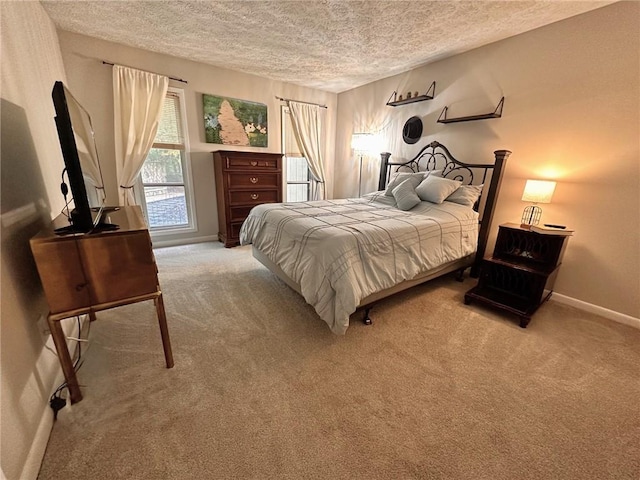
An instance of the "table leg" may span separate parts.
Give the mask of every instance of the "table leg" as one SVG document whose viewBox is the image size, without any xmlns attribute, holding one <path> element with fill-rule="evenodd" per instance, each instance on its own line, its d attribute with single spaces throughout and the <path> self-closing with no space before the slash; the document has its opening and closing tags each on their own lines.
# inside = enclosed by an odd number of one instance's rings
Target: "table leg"
<svg viewBox="0 0 640 480">
<path fill-rule="evenodd" d="M 154 300 L 156 308 L 162 340 L 165 357 L 166 364 L 167 368 L 172 368 L 174 365 L 174 363 L 169 335 L 166 319 L 165 311 L 162 294 L 161 292 L 158 297 Z"/>
<path fill-rule="evenodd" d="M 82 396 L 73 365 L 66 342 L 65 336 L 59 321 L 53 320 L 49 317 L 48 321 L 52 337 L 57 350 L 58 356 L 65 378 L 69 392 L 71 404 L 81 401 L 82 400 Z"/>
</svg>

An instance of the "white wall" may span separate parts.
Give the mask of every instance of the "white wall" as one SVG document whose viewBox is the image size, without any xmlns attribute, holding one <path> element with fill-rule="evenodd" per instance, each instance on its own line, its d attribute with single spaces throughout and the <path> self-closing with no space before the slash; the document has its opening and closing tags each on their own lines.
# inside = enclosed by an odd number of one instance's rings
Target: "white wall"
<svg viewBox="0 0 640 480">
<path fill-rule="evenodd" d="M 543 222 L 569 225 L 577 231 L 569 243 L 556 285 L 556 291 L 569 297 L 640 319 L 640 2 L 621 2 L 470 51 L 339 95 L 336 143 L 336 158 L 351 158 L 350 162 L 336 164 L 336 182 L 334 193 L 337 197 L 355 195 L 358 183 L 356 161 L 349 147 L 351 131 L 379 131 L 384 139 L 382 149 L 392 153 L 392 160 L 409 159 L 426 143 L 436 139 L 446 145 L 457 158 L 463 161 L 481 163 L 493 159 L 493 150 L 504 149 L 511 150 L 492 229 L 492 242 L 500 222 L 519 222 L 525 204 L 520 198 L 527 178 L 550 178 L 558 181 L 552 204 L 543 206 Z M 392 108 L 384 105 L 392 92 L 425 91 L 433 80 L 437 82 L 435 100 Z M 449 106 L 448 118 L 491 112 L 503 95 L 505 99 L 503 118 L 446 125 L 435 123 L 444 106 Z M 412 147 L 403 143 L 401 133 L 405 120 L 414 115 L 421 116 L 424 126 L 423 138 Z M 364 176 L 368 190 L 376 189 L 380 158 L 372 156 Z"/>
<path fill-rule="evenodd" d="M 66 80 L 55 28 L 39 2 L 0 2 L 1 32 L 1 162 L 1 257 L 2 307 L 0 321 L 1 406 L 0 461 L 3 474 L 10 480 L 36 478 L 54 418 L 48 404 L 48 399 L 56 385 L 62 380 L 61 370 L 51 340 L 45 349 L 46 338 L 38 324 L 39 317 L 48 311 L 29 246 L 29 239 L 61 211 L 63 204 L 60 182 L 63 165 L 55 126 L 51 90 L 55 80 Z"/>
<path fill-rule="evenodd" d="M 125 46 L 59 30 L 60 43 L 70 89 L 91 115 L 96 135 L 96 141 L 106 186 L 108 199 L 116 199 L 116 172 L 114 155 L 112 68 L 102 64 L 102 60 L 187 80 L 188 84 L 172 81 L 171 85 L 185 90 L 185 97 L 198 226 L 198 231 L 194 234 L 171 236 L 165 238 L 188 242 L 206 239 L 217 239 L 218 230 L 215 185 L 211 152 L 215 150 L 234 150 L 276 152 L 281 152 L 280 113 L 281 102 L 274 97 L 277 96 L 327 105 L 327 124 L 328 138 L 326 153 L 328 175 L 332 178 L 334 158 L 335 126 L 337 95 L 330 93 L 289 84 Z M 206 143 L 204 137 L 202 98 L 203 93 L 242 99 L 266 104 L 268 109 L 268 128 L 269 136 L 267 148 L 237 147 Z M 327 192 L 332 193 L 333 184 L 328 183 Z"/>
</svg>

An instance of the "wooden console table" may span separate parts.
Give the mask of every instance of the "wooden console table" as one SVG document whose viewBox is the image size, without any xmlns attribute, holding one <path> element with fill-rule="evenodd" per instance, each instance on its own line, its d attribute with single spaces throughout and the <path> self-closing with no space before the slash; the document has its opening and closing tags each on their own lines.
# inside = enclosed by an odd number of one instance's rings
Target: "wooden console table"
<svg viewBox="0 0 640 480">
<path fill-rule="evenodd" d="M 159 286 L 156 263 L 148 230 L 139 206 L 130 206 L 111 212 L 103 220 L 120 226 L 118 230 L 84 234 L 56 235 L 53 230 L 69 224 L 64 214 L 58 217 L 45 229 L 30 240 L 31 248 L 49 306 L 48 322 L 68 387 L 71 403 L 80 401 L 82 396 L 60 321 L 64 319 L 88 313 L 91 320 L 95 320 L 95 312 L 147 300 L 153 300 L 156 308 L 167 369 L 174 366 L 162 294 Z"/>
</svg>

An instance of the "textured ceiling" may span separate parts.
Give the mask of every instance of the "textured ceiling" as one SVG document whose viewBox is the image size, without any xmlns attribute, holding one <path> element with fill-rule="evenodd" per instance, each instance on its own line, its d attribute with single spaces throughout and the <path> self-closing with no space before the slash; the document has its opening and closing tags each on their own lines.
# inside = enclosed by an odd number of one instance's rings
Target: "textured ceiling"
<svg viewBox="0 0 640 480">
<path fill-rule="evenodd" d="M 426 64 L 435 60 L 459 53 L 612 3 L 608 1 L 445 1 L 243 1 L 41 1 L 44 7 L 58 28 L 110 41 L 295 84 L 337 93 Z"/>
</svg>

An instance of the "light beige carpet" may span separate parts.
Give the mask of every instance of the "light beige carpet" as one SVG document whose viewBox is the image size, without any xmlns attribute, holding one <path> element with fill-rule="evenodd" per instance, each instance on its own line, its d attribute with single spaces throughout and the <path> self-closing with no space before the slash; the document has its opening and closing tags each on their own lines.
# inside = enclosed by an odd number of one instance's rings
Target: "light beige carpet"
<svg viewBox="0 0 640 480">
<path fill-rule="evenodd" d="M 60 411 L 52 433 L 39 479 L 592 479 L 640 479 L 640 331 L 551 301 L 542 307 L 527 329 L 520 329 L 514 319 L 476 305 L 464 306 L 463 293 L 474 285 L 472 278 L 460 283 L 447 276 L 380 302 L 372 311 L 374 326 L 364 326 L 356 313 L 345 337 L 335 336 L 302 299 L 252 258 L 249 247 L 225 249 L 218 242 L 156 250 L 176 367 L 166 370 L 153 303 L 146 302 L 100 313 L 90 332 L 91 344 L 79 374 L 84 400 Z"/>
</svg>

